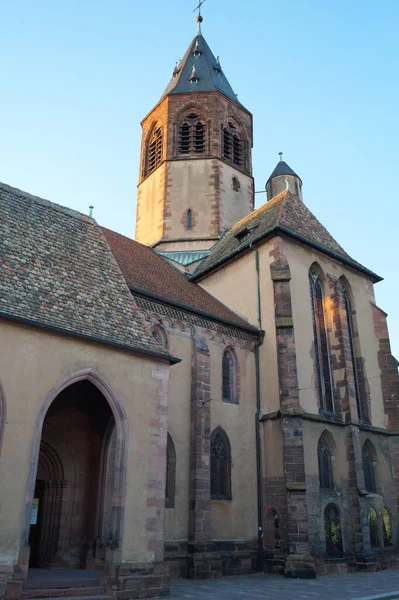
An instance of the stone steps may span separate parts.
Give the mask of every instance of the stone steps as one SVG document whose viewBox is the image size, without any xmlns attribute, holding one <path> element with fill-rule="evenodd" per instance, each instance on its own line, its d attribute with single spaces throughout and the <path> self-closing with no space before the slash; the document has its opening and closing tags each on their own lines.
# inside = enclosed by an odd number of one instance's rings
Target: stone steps
<svg viewBox="0 0 399 600">
<path fill-rule="evenodd" d="M 88 600 L 88 598 L 96 598 L 99 600 L 103 600 L 108 597 L 104 595 L 105 589 L 104 585 L 90 586 L 84 586 L 80 585 L 76 587 L 72 585 L 60 586 L 54 585 L 52 581 L 51 588 L 47 583 L 47 587 L 38 587 L 29 589 L 25 589 L 24 598 L 28 599 L 53 598 L 61 598 L 64 600 L 71 597 L 84 597 Z"/>
<path fill-rule="evenodd" d="M 64 600 L 115 600 L 111 596 L 103 595 L 87 595 L 83 594 L 79 595 L 78 594 L 74 595 L 66 595 L 61 597 Z M 35 597 L 36 600 L 59 600 L 60 596 L 52 596 L 44 595 L 40 597 Z M 67 589 L 65 591 L 69 594 L 75 590 Z M 85 588 L 80 588 L 81 591 Z M 47 590 L 42 590 L 45 591 Z"/>
</svg>

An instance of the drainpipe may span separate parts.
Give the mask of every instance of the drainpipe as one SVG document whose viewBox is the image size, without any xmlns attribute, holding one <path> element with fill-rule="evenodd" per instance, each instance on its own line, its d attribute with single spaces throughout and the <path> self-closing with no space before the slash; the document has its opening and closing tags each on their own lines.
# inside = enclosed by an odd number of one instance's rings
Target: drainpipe
<svg viewBox="0 0 399 600">
<path fill-rule="evenodd" d="M 260 393 L 260 354 L 259 350 L 263 340 L 263 338 L 255 344 L 255 367 L 256 389 L 255 435 L 256 451 L 257 494 L 258 535 L 258 545 L 259 571 L 263 571 L 264 567 L 263 530 L 262 497 L 262 482 L 261 459 L 261 452 L 260 423 L 261 402 Z M 260 277 L 259 260 L 259 256 L 258 249 L 253 246 L 251 241 L 250 248 L 255 252 L 255 260 L 257 291 L 257 317 L 259 330 L 262 331 L 261 306 Z"/>
</svg>

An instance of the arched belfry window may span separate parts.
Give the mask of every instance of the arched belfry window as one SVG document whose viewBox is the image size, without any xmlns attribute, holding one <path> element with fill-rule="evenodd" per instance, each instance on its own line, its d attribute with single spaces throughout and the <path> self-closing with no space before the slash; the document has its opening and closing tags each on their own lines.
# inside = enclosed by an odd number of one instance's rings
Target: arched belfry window
<svg viewBox="0 0 399 600">
<path fill-rule="evenodd" d="M 332 458 L 330 445 L 324 433 L 320 438 L 318 444 L 318 462 L 319 474 L 320 488 L 325 489 L 333 489 L 334 485 L 333 481 Z"/>
<path fill-rule="evenodd" d="M 226 433 L 221 427 L 217 427 L 213 432 L 211 436 L 211 498 L 219 500 L 231 500 L 231 449 L 229 440 Z"/>
<path fill-rule="evenodd" d="M 244 166 L 244 144 L 237 127 L 231 120 L 223 127 L 223 143 L 222 148 L 223 158 L 232 163 L 238 166 Z"/>
<path fill-rule="evenodd" d="M 167 462 L 166 481 L 165 504 L 165 508 L 174 508 L 175 506 L 176 473 L 176 455 L 175 446 L 172 438 L 168 432 L 167 437 Z"/>
<path fill-rule="evenodd" d="M 238 372 L 237 374 L 238 367 L 236 355 L 232 348 L 226 348 L 223 354 L 222 363 L 222 400 L 229 403 L 238 404 L 239 400 L 238 395 Z"/>
<path fill-rule="evenodd" d="M 343 551 L 342 534 L 339 510 L 335 504 L 328 504 L 325 510 L 324 515 L 326 546 L 326 550 L 328 555 L 335 558 L 343 557 Z"/>
<path fill-rule="evenodd" d="M 202 154 L 205 152 L 206 132 L 205 124 L 201 118 L 197 113 L 189 112 L 184 118 L 179 128 L 178 151 L 179 155 Z"/>
<path fill-rule="evenodd" d="M 320 409 L 327 412 L 334 412 L 332 385 L 327 328 L 326 327 L 323 299 L 323 289 L 318 272 L 312 267 L 309 272 L 309 281 L 311 301 L 311 306 L 314 336 L 316 377 L 317 379 L 317 387 L 319 399 Z"/>
<path fill-rule="evenodd" d="M 362 458 L 364 477 L 364 482 L 366 490 L 371 493 L 376 493 L 376 486 L 374 464 L 376 456 L 374 448 L 369 440 L 367 440 L 364 445 L 362 451 Z"/>
<path fill-rule="evenodd" d="M 367 400 L 362 392 L 361 385 L 361 378 L 358 367 L 356 357 L 355 332 L 353 314 L 353 310 L 348 285 L 342 282 L 342 293 L 345 310 L 345 316 L 347 325 L 350 348 L 351 359 L 354 377 L 356 401 L 359 421 L 369 422 L 369 415 L 368 411 Z"/>
<path fill-rule="evenodd" d="M 156 169 L 161 164 L 163 156 L 163 132 L 162 127 L 156 126 L 153 131 L 149 139 L 146 151 L 146 156 L 145 175 L 148 175 Z"/>
<path fill-rule="evenodd" d="M 163 348 L 167 349 L 168 347 L 168 341 L 166 333 L 162 326 L 158 324 L 153 327 L 151 332 L 153 337 Z"/>
</svg>

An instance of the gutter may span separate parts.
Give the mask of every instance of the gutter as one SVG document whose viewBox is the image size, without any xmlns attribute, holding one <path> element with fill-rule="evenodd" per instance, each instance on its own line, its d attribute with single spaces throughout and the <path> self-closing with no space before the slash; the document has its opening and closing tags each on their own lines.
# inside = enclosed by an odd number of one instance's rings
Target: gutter
<svg viewBox="0 0 399 600">
<path fill-rule="evenodd" d="M 220 258 L 212 264 L 201 271 L 195 272 L 189 277 L 189 281 L 194 281 L 199 280 L 209 273 L 215 270 L 216 268 L 229 261 L 242 252 L 251 248 L 253 243 L 257 243 L 265 240 L 275 233 L 282 233 L 299 241 L 304 244 L 313 248 L 323 254 L 331 257 L 340 262 L 345 264 L 355 270 L 367 275 L 375 283 L 381 282 L 383 278 L 368 269 L 348 258 L 324 247 L 317 243 L 309 240 L 303 236 L 281 225 L 277 225 L 264 232 L 248 244 L 244 246 L 237 248 L 229 254 Z"/>
<path fill-rule="evenodd" d="M 242 325 L 216 316 L 199 309 L 195 309 L 187 305 L 166 298 L 141 289 L 128 286 L 132 294 L 144 297 L 161 303 L 167 305 L 189 312 L 233 328 L 246 331 L 255 335 L 259 335 L 261 333 L 256 327 L 249 325 Z"/>
<path fill-rule="evenodd" d="M 256 394 L 255 429 L 256 461 L 257 489 L 257 507 L 258 529 L 258 565 L 260 573 L 264 571 L 263 524 L 262 495 L 262 476 L 261 453 L 260 419 L 261 411 L 260 376 L 260 346 L 263 342 L 263 337 L 256 342 L 255 351 L 255 372 Z M 259 330 L 262 330 L 261 305 L 260 279 L 259 258 L 259 251 L 250 242 L 250 248 L 255 252 L 255 262 L 257 289 L 257 317 Z"/>
<path fill-rule="evenodd" d="M 86 334 L 73 331 L 56 326 L 35 321 L 32 319 L 11 315 L 0 311 L 0 317 L 8 321 L 14 322 L 27 325 L 47 331 L 52 331 L 62 335 L 79 339 L 93 342 L 112 347 L 122 350 L 136 353 L 154 358 L 173 365 L 182 361 L 183 360 L 168 354 L 163 354 L 154 352 L 147 350 L 134 347 L 127 344 L 120 343 L 107 340 Z"/>
</svg>

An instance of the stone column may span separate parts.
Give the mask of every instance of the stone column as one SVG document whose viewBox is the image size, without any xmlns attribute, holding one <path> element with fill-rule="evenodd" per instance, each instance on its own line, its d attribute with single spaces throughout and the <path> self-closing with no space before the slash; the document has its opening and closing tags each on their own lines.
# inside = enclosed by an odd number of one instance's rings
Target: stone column
<svg viewBox="0 0 399 600">
<path fill-rule="evenodd" d="M 292 311 L 290 285 L 291 274 L 288 262 L 278 246 L 276 259 L 270 266 L 274 292 L 276 334 L 280 399 L 280 412 L 282 419 L 282 433 L 285 480 L 287 500 L 287 542 L 288 554 L 286 558 L 284 575 L 288 577 L 314 578 L 316 574 L 313 560 L 310 554 L 310 546 L 308 536 L 308 522 L 302 422 L 301 416 L 303 411 L 299 403 L 299 397 L 296 358 L 296 352 Z"/>
</svg>

